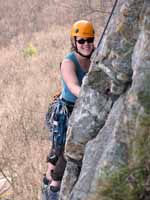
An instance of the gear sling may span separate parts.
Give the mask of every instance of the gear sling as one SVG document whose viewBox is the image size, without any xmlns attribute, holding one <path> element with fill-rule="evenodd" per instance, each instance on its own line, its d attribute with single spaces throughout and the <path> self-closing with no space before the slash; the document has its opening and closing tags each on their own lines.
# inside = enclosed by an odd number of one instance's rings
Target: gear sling
<svg viewBox="0 0 150 200">
<path fill-rule="evenodd" d="M 66 140 L 66 135 L 68 124 L 68 120 L 71 114 L 73 109 L 74 103 L 69 102 L 65 100 L 59 96 L 60 97 L 55 98 L 53 102 L 49 105 L 48 111 L 46 115 L 46 123 L 49 130 L 52 134 L 52 148 L 48 156 L 47 157 L 47 162 L 51 162 L 54 165 L 56 165 L 56 168 L 51 174 L 54 180 L 61 180 L 62 178 L 66 163 L 66 162 L 63 157 L 64 148 Z M 56 163 L 60 161 L 63 164 L 57 167 Z"/>
</svg>

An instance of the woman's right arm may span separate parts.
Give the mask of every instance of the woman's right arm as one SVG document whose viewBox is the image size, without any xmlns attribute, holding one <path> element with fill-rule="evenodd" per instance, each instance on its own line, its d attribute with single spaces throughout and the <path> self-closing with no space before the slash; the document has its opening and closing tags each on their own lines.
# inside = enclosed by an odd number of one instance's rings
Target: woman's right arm
<svg viewBox="0 0 150 200">
<path fill-rule="evenodd" d="M 66 59 L 62 62 L 61 67 L 61 74 L 63 79 L 67 85 L 67 86 L 72 93 L 77 97 L 79 96 L 80 88 L 79 82 L 76 74 L 76 68 L 75 64 L 71 61 L 67 59 Z"/>
</svg>

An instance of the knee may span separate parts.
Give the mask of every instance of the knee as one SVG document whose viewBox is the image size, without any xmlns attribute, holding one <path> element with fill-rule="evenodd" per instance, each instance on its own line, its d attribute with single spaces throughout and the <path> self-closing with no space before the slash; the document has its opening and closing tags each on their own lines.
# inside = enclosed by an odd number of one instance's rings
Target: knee
<svg viewBox="0 0 150 200">
<path fill-rule="evenodd" d="M 52 170 L 51 175 L 53 179 L 53 180 L 57 181 L 61 181 L 65 170 L 66 164 L 66 160 L 65 160 L 63 155 L 62 155 L 59 157 L 54 170 Z"/>
<path fill-rule="evenodd" d="M 56 165 L 57 161 L 58 161 L 58 157 L 55 153 L 51 152 L 47 157 L 47 162 L 52 163 L 50 164 Z"/>
</svg>

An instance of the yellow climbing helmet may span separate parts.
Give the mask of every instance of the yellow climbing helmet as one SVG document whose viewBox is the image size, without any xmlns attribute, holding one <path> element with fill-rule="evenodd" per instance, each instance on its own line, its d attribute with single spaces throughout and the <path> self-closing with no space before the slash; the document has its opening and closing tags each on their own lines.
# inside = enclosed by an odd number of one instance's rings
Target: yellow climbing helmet
<svg viewBox="0 0 150 200">
<path fill-rule="evenodd" d="M 88 21 L 84 20 L 80 20 L 80 21 L 75 22 L 72 27 L 71 32 L 71 38 L 76 37 L 74 36 L 85 37 L 94 37 L 94 29 L 92 23 Z"/>
</svg>

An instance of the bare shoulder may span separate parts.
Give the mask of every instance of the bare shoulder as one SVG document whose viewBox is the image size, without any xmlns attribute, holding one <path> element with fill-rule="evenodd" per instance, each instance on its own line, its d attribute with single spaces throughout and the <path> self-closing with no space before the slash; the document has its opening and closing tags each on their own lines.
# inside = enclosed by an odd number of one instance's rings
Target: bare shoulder
<svg viewBox="0 0 150 200">
<path fill-rule="evenodd" d="M 64 59 L 62 62 L 61 67 L 61 71 L 65 71 L 63 70 L 67 71 L 65 70 L 69 71 L 67 70 L 73 70 L 74 72 L 75 68 L 75 65 L 72 61 L 68 59 Z"/>
</svg>

